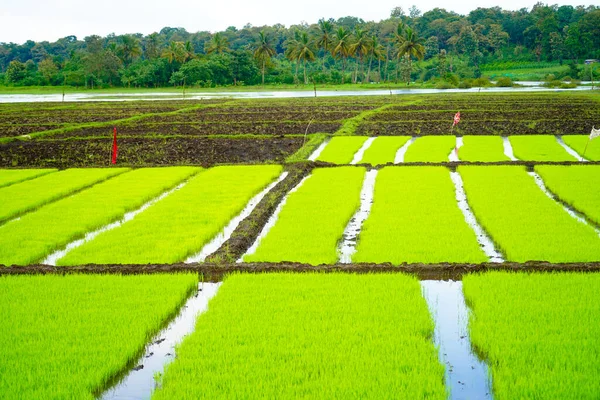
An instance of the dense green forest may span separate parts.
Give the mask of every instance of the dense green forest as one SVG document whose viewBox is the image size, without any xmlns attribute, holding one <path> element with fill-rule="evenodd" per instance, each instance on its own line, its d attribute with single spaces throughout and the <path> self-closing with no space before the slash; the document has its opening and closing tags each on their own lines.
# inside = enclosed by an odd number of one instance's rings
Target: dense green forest
<svg viewBox="0 0 600 400">
<path fill-rule="evenodd" d="M 207 87 L 231 85 L 326 83 L 353 83 L 431 81 L 456 86 L 460 80 L 492 75 L 492 71 L 515 68 L 541 68 L 565 64 L 562 74 L 577 79 L 589 79 L 589 69 L 580 67 L 584 59 L 600 59 L 600 7 L 546 5 L 538 3 L 530 10 L 507 11 L 500 8 L 479 8 L 464 16 L 438 8 L 422 13 L 415 5 L 405 12 L 401 7 L 393 8 L 388 19 L 377 22 L 366 22 L 359 18 L 322 19 L 311 25 L 305 24 L 286 27 L 282 25 L 255 27 L 248 25 L 239 30 L 232 26 L 221 32 L 205 32 L 189 33 L 185 29 L 168 27 L 146 36 L 141 34 L 89 36 L 81 40 L 74 36 L 64 37 L 52 43 L 28 41 L 24 44 L 0 43 L 0 82 L 10 86 L 68 85 L 78 87 L 160 87 L 181 85 Z"/>
</svg>

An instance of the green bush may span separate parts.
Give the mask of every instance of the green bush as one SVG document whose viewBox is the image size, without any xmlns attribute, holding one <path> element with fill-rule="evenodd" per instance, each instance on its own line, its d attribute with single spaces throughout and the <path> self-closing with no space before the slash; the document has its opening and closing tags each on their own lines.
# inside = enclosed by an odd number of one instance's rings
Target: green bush
<svg viewBox="0 0 600 400">
<path fill-rule="evenodd" d="M 511 78 L 507 77 L 501 77 L 497 79 L 496 86 L 499 87 L 511 87 L 513 86 L 513 82 Z"/>
</svg>

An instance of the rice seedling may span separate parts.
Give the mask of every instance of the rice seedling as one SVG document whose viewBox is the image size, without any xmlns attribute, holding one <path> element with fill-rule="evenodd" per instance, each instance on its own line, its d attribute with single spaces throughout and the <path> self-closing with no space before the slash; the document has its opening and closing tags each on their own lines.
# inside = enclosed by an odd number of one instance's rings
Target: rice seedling
<svg viewBox="0 0 600 400">
<path fill-rule="evenodd" d="M 448 161 L 448 157 L 450 153 L 456 146 L 456 138 L 453 136 L 425 136 L 417 138 L 413 144 L 411 144 L 406 153 L 404 158 L 404 162 L 443 162 Z"/>
<path fill-rule="evenodd" d="M 166 368 L 153 399 L 244 398 L 356 398 L 447 399 L 447 393 L 443 384 L 444 371 L 432 342 L 433 324 L 416 278 L 398 274 L 356 275 L 344 274 L 278 274 L 253 275 L 236 274 L 226 278 L 216 297 L 211 300 L 208 311 L 198 318 L 195 332 L 186 338 L 177 349 L 177 359 Z"/>
<path fill-rule="evenodd" d="M 550 135 L 532 135 L 530 136 L 525 135 L 521 136 L 510 136 L 509 139 L 513 148 L 514 154 L 519 160 L 538 161 L 577 161 L 574 157 L 567 153 L 565 149 L 559 144 L 554 136 Z"/>
<path fill-rule="evenodd" d="M 483 162 L 506 161 L 510 159 L 504 154 L 503 145 L 503 139 L 499 136 L 463 136 L 463 146 L 458 151 L 460 161 L 479 161 Z"/>
<path fill-rule="evenodd" d="M 146 263 L 172 263 L 182 261 L 201 250 L 203 246 L 219 233 L 228 222 L 243 209 L 252 196 L 258 193 L 281 173 L 282 166 L 265 165 L 261 166 L 228 166 L 216 167 L 206 171 L 189 181 L 187 185 L 154 205 L 128 222 L 115 229 L 102 233 L 91 241 L 75 249 L 62 259 L 58 261 L 58 265 L 75 265 L 89 263 L 105 264 Z"/>
<path fill-rule="evenodd" d="M 600 260 L 600 239 L 592 227 L 581 223 L 570 216 L 559 203 L 547 197 L 537 185 L 532 177 L 528 175 L 524 167 L 518 166 L 460 166 L 458 170 L 463 179 L 468 201 L 479 222 L 486 230 L 506 256 L 506 261 L 524 262 L 530 260 L 536 260 L 554 262 L 579 262 Z"/>
<path fill-rule="evenodd" d="M 572 148 L 578 153 L 586 158 L 586 159 L 594 161 L 600 161 L 600 140 L 596 139 L 591 141 L 589 139 L 589 135 L 565 135 L 561 137 L 565 143 Z"/>
<path fill-rule="evenodd" d="M 597 224 L 600 224 L 600 166 L 596 165 L 551 166 L 547 165 L 539 165 L 534 168 L 543 179 L 546 186 L 552 192 L 560 199 L 585 215 Z"/>
<path fill-rule="evenodd" d="M 398 149 L 404 145 L 410 138 L 409 136 L 381 136 L 376 138 L 372 145 L 366 150 L 362 159 L 358 163 L 365 163 L 373 165 L 379 165 L 389 163 L 393 163 Z"/>
<path fill-rule="evenodd" d="M 0 189 L 0 204 L 2 204 L 2 208 L 0 208 L 0 223 L 18 215 L 35 209 L 47 203 L 49 203 L 77 191 L 88 187 L 126 171 L 125 169 L 93 168 L 88 169 L 71 169 L 50 174 L 31 180 L 29 180 Z"/>
<path fill-rule="evenodd" d="M 321 161 L 339 164 L 349 164 L 352 160 L 354 155 L 368 138 L 365 136 L 348 136 L 346 137 L 333 137 L 331 140 L 317 159 L 317 161 Z"/>
<path fill-rule="evenodd" d="M 44 257 L 73 241 L 82 237 L 87 233 L 119 219 L 127 212 L 138 208 L 148 201 L 176 185 L 201 169 L 192 167 L 174 167 L 170 168 L 154 168 L 140 169 L 128 172 L 74 195 L 44 206 L 33 212 L 0 226 L 0 264 L 11 265 L 11 264 L 24 265 L 42 261 Z"/>
<path fill-rule="evenodd" d="M 454 187 L 448 170 L 443 167 L 385 167 L 379 173 L 376 181 L 374 199 L 371 213 L 363 225 L 358 241 L 357 252 L 353 258 L 354 262 L 390 262 L 394 264 L 417 262 L 429 263 L 446 262 L 484 262 L 488 259 L 480 248 L 474 232 L 467 224 L 457 204 Z"/>
<path fill-rule="evenodd" d="M 30 169 L 16 170 L 0 169 L 0 188 L 34 178 L 58 171 L 55 169 Z"/>
<path fill-rule="evenodd" d="M 337 245 L 348 222 L 360 204 L 360 192 L 366 169 L 362 167 L 339 167 L 337 168 L 315 169 L 312 174 L 296 192 L 290 194 L 274 226 L 262 240 L 255 253 L 244 256 L 244 261 L 267 261 L 271 262 L 292 261 L 309 263 L 315 265 L 323 263 L 334 263 L 338 260 Z"/>
<path fill-rule="evenodd" d="M 0 398 L 9 399 L 94 399 L 107 383 L 139 355 L 145 345 L 195 289 L 198 281 L 196 274 L 126 276 L 112 275 L 88 275 L 8 276 L 0 277 L 0 341 L 3 345 L 0 360 Z"/>
<path fill-rule="evenodd" d="M 469 329 L 472 343 L 487 361 L 491 369 L 494 399 L 596 399 L 600 390 L 600 319 L 600 275 L 579 273 L 533 274 L 522 274 L 502 272 L 492 272 L 480 275 L 467 275 L 462 279 L 466 299 L 472 310 Z"/>
</svg>

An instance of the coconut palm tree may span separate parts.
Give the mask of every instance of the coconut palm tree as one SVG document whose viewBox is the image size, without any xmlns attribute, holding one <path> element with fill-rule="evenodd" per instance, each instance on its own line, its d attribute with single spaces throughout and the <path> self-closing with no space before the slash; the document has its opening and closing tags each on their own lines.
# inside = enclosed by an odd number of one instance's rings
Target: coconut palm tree
<svg viewBox="0 0 600 400">
<path fill-rule="evenodd" d="M 378 82 L 382 81 L 381 80 L 381 61 L 386 60 L 386 50 L 376 35 L 371 37 L 371 42 L 369 48 L 369 62 L 367 76 L 367 84 L 369 81 L 371 70 L 372 60 L 375 59 L 378 61 L 378 76 L 379 74 Z"/>
<path fill-rule="evenodd" d="M 124 35 L 120 37 L 121 43 L 116 50 L 116 54 L 120 57 L 123 62 L 125 66 L 129 65 L 134 59 L 142 55 L 142 49 L 140 39 L 132 35 Z"/>
<path fill-rule="evenodd" d="M 174 62 L 181 63 L 185 61 L 187 57 L 184 43 L 180 41 L 174 41 L 169 43 L 169 45 L 162 53 L 162 57 L 167 59 L 170 65 Z"/>
<path fill-rule="evenodd" d="M 302 31 L 299 36 L 299 38 L 296 51 L 297 55 L 298 61 L 302 60 L 303 64 L 304 78 L 304 83 L 308 84 L 306 68 L 306 61 L 315 61 L 315 51 L 314 47 L 313 42 L 309 35 L 306 31 Z"/>
<path fill-rule="evenodd" d="M 370 50 L 371 40 L 365 31 L 358 27 L 354 31 L 354 41 L 350 47 L 350 52 L 358 58 L 357 63 L 355 68 L 354 79 L 354 83 L 357 83 L 359 63 L 362 71 L 362 66 L 364 57 L 368 54 Z"/>
<path fill-rule="evenodd" d="M 294 62 L 295 66 L 294 83 L 298 84 L 298 76 L 299 64 L 298 51 L 300 47 L 300 32 L 297 30 L 295 30 L 292 38 L 288 39 L 285 44 L 286 49 L 285 50 L 285 56 L 290 62 Z"/>
<path fill-rule="evenodd" d="M 351 54 L 350 48 L 351 44 L 351 34 L 347 29 L 343 27 L 339 27 L 335 33 L 335 38 L 333 46 L 332 55 L 337 58 L 341 58 L 342 62 L 342 84 L 344 83 L 345 67 L 347 57 Z"/>
<path fill-rule="evenodd" d="M 269 37 L 265 34 L 264 30 L 259 31 L 259 35 L 254 52 L 254 56 L 256 60 L 260 62 L 262 67 L 262 85 L 264 85 L 266 64 L 276 53 L 270 41 Z"/>
<path fill-rule="evenodd" d="M 210 41 L 205 45 L 205 50 L 207 54 L 213 54 L 211 53 L 222 54 L 230 51 L 229 46 L 228 40 L 222 33 L 218 32 L 212 36 Z"/>
<path fill-rule="evenodd" d="M 325 59 L 328 51 L 330 51 L 334 38 L 333 32 L 334 26 L 332 20 L 319 19 L 318 24 L 318 30 L 316 42 L 317 49 L 323 49 L 324 51 L 322 61 L 322 69 L 325 73 Z"/>
<path fill-rule="evenodd" d="M 408 72 L 409 76 L 412 69 L 412 57 L 414 57 L 421 61 L 424 58 L 425 50 L 423 43 L 424 43 L 424 39 L 418 36 L 416 32 L 410 27 L 406 27 L 405 30 L 404 39 L 397 49 L 398 60 L 403 57 L 407 58 L 406 59 Z M 410 82 L 410 76 L 407 80 L 407 86 Z"/>
</svg>

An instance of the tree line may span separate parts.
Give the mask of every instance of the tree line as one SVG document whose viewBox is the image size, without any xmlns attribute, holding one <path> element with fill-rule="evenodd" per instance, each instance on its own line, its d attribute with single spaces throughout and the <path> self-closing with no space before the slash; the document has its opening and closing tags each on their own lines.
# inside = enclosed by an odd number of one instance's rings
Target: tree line
<svg viewBox="0 0 600 400">
<path fill-rule="evenodd" d="M 204 31 L 191 33 L 182 28 L 167 27 L 148 35 L 136 34 L 99 36 L 93 35 L 80 40 L 71 35 L 52 42 L 0 43 L 0 83 L 13 86 L 64 85 L 83 87 L 158 87 L 186 85 L 207 87 L 227 85 L 335 83 L 410 82 L 416 79 L 478 78 L 483 74 L 482 67 L 492 63 L 505 65 L 530 62 L 575 63 L 591 58 L 600 59 L 600 6 L 561 6 L 538 3 L 530 10 L 507 11 L 499 7 L 478 8 L 467 15 L 461 15 L 438 8 L 423 13 L 414 5 L 406 12 L 400 7 L 393 8 L 388 19 L 377 22 L 366 22 L 359 18 L 322 19 L 313 25 L 305 23 L 287 28 L 281 24 L 259 27 L 248 25 L 240 29 L 229 27 L 225 31 L 213 33 Z M 577 75 L 577 69 L 572 67 L 570 74 Z"/>
</svg>

